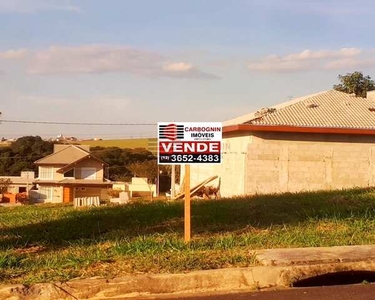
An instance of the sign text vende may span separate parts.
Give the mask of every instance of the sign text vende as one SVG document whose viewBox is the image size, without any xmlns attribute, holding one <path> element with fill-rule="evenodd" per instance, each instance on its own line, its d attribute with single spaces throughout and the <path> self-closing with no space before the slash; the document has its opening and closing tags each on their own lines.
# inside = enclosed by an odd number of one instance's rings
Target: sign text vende
<svg viewBox="0 0 375 300">
<path fill-rule="evenodd" d="M 175 141 L 171 142 L 167 141 L 159 142 L 159 153 L 162 154 L 180 153 L 195 154 L 220 154 L 221 150 L 221 143 L 217 141 L 193 141 L 185 142 Z"/>
</svg>

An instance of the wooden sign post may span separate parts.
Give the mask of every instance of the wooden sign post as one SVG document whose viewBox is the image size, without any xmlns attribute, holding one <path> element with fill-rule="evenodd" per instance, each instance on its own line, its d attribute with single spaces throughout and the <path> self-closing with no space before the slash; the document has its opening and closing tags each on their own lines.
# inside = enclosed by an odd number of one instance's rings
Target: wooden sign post
<svg viewBox="0 0 375 300">
<path fill-rule="evenodd" d="M 190 168 L 192 164 L 208 164 L 212 165 L 221 163 L 222 123 L 218 122 L 158 122 L 158 164 L 163 165 L 172 165 L 171 199 L 179 198 L 185 196 L 184 207 L 184 239 L 186 243 L 191 242 L 191 195 L 197 192 L 199 188 L 191 191 L 191 172 Z M 185 165 L 185 181 L 184 194 L 180 190 L 181 197 L 175 197 L 175 174 L 174 165 Z M 212 177 L 204 182 L 206 183 L 210 182 Z"/>
<path fill-rule="evenodd" d="M 191 207 L 190 186 L 190 165 L 185 165 L 185 192 L 184 213 L 184 238 L 186 243 L 191 241 Z"/>
</svg>

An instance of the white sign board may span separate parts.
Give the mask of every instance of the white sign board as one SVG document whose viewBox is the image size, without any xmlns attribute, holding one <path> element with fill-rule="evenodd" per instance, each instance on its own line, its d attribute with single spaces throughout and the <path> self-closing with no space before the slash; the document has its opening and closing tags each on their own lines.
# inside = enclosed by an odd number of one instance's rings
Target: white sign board
<svg viewBox="0 0 375 300">
<path fill-rule="evenodd" d="M 158 122 L 158 163 L 167 165 L 176 164 L 221 164 L 222 123 L 218 122 Z"/>
</svg>

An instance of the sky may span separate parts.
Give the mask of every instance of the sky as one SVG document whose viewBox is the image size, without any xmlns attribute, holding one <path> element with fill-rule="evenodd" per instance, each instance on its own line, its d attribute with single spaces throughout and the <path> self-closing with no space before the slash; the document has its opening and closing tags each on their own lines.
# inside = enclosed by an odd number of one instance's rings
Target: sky
<svg viewBox="0 0 375 300">
<path fill-rule="evenodd" d="M 46 121 L 57 122 L 136 123 L 217 121 L 221 122 L 259 109 L 286 101 L 292 98 L 331 89 L 338 75 L 359 70 L 375 78 L 375 49 L 371 35 L 375 13 L 375 3 L 371 0 L 364 0 L 358 5 L 355 1 L 311 0 L 118 0 L 0 0 L 0 136 L 10 138 L 28 135 L 39 135 L 46 138 L 60 134 L 82 138 L 99 137 L 103 139 L 156 136 L 156 126 L 101 126 L 45 125 L 1 122 L 8 120 Z"/>
</svg>

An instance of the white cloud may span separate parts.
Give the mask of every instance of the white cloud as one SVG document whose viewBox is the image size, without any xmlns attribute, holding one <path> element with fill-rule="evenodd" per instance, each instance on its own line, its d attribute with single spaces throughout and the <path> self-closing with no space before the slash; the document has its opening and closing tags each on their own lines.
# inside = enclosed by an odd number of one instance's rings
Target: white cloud
<svg viewBox="0 0 375 300">
<path fill-rule="evenodd" d="M 357 48 L 343 48 L 339 50 L 321 50 L 315 51 L 309 50 L 305 50 L 299 53 L 295 53 L 287 55 L 282 59 L 286 60 L 299 60 L 320 59 L 334 58 L 341 57 L 351 57 L 356 56 L 360 54 L 362 50 Z"/>
<path fill-rule="evenodd" d="M 21 49 L 17 50 L 9 50 L 2 52 L 0 52 L 0 59 L 10 60 L 15 59 L 21 59 L 25 57 L 26 53 L 27 53 L 25 49 Z"/>
<path fill-rule="evenodd" d="M 324 65 L 324 69 L 330 70 L 343 69 L 366 68 L 364 67 L 375 67 L 375 59 L 369 58 L 365 58 L 363 59 L 342 59 L 331 61 L 327 63 Z"/>
<path fill-rule="evenodd" d="M 179 78 L 193 78 L 214 79 L 220 79 L 220 77 L 215 75 L 204 72 L 198 69 L 191 64 L 184 62 L 179 62 L 177 63 L 170 63 L 163 66 L 163 72 L 164 76 Z"/>
<path fill-rule="evenodd" d="M 45 50 L 37 51 L 33 54 L 28 63 L 27 72 L 40 75 L 55 74 L 103 73 L 112 72 L 127 72 L 136 75 L 154 77 L 196 78 L 201 78 L 214 79 L 219 77 L 212 74 L 206 73 L 189 63 L 185 62 L 171 63 L 167 63 L 167 58 L 157 53 L 145 50 L 132 48 L 124 46 L 92 45 L 84 45 L 75 47 L 59 46 L 52 46 Z"/>
<path fill-rule="evenodd" d="M 192 70 L 193 66 L 190 64 L 184 62 L 180 62 L 178 63 L 171 63 L 164 66 L 163 69 L 167 71 L 174 72 L 186 72 Z"/>
<path fill-rule="evenodd" d="M 80 11 L 80 7 L 72 4 L 72 1 L 66 0 L 0 0 L 0 13 L 34 13 L 42 11 L 61 11 L 74 12 L 76 13 Z"/>
<path fill-rule="evenodd" d="M 355 61 L 355 57 L 360 57 L 364 50 L 357 48 L 342 48 L 338 50 L 319 50 L 315 51 L 311 50 L 305 50 L 298 53 L 294 53 L 283 56 L 271 55 L 257 61 L 253 61 L 248 64 L 249 70 L 268 72 L 289 72 L 316 69 L 326 69 L 328 65 L 332 64 L 330 68 L 334 68 L 336 64 L 337 69 L 341 67 L 339 63 L 333 64 L 331 60 L 342 61 Z"/>
<path fill-rule="evenodd" d="M 248 68 L 251 70 L 260 71 L 295 71 L 304 69 L 308 67 L 308 63 L 298 60 L 299 59 L 296 60 L 284 59 L 275 55 L 271 55 L 266 57 L 260 61 L 258 62 L 253 62 L 248 64 Z"/>
<path fill-rule="evenodd" d="M 128 71 L 135 74 L 153 73 L 157 67 L 155 63 L 163 59 L 160 55 L 147 51 L 134 49 L 122 46 L 83 45 L 75 47 L 52 46 L 45 50 L 37 51 L 29 64 L 28 72 L 35 74 L 58 74 L 81 73 L 100 73 L 122 71 Z"/>
</svg>

